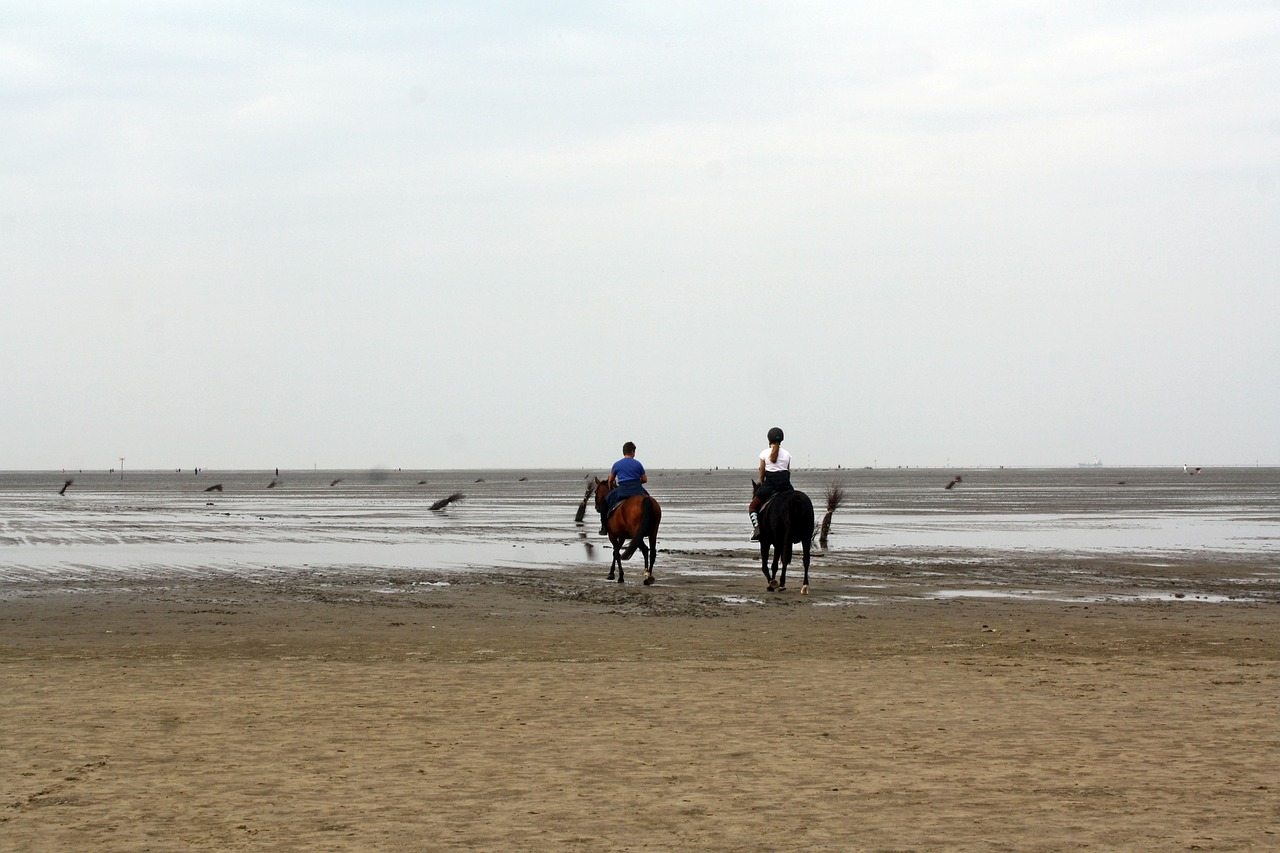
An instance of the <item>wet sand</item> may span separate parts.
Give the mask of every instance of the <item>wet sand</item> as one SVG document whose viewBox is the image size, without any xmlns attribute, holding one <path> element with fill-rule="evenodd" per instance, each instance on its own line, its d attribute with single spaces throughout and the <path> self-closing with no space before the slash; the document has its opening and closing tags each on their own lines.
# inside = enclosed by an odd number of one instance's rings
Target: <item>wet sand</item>
<svg viewBox="0 0 1280 853">
<path fill-rule="evenodd" d="M 594 573 L 403 574 L 377 580 L 298 574 L 260 582 L 234 577 L 139 581 L 130 587 L 49 589 L 0 600 L 0 849 L 17 851 L 334 850 L 1272 850 L 1280 848 L 1280 611 L 1274 602 L 1090 601 L 899 597 L 832 607 L 833 567 L 826 567 L 819 596 L 765 595 L 759 577 L 740 571 L 729 580 L 667 577 L 656 587 L 606 584 Z M 733 595 L 764 603 L 736 607 Z"/>
</svg>

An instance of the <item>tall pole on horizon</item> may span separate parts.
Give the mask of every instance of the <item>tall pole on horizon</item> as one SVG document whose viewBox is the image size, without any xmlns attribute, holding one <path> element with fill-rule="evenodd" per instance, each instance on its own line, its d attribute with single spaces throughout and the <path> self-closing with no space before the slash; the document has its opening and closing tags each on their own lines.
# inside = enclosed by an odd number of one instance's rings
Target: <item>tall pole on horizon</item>
<svg viewBox="0 0 1280 853">
<path fill-rule="evenodd" d="M 121 474 L 120 478 L 122 482 L 124 479 L 124 469 L 125 457 L 119 457 L 121 465 Z"/>
</svg>

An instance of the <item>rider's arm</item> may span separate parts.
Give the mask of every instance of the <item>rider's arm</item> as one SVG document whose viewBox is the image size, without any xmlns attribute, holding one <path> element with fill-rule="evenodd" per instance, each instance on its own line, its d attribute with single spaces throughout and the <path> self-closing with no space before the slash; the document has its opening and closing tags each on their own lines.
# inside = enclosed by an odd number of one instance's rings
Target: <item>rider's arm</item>
<svg viewBox="0 0 1280 853">
<path fill-rule="evenodd" d="M 759 464 L 758 479 L 761 484 L 764 480 L 765 474 L 765 462 L 762 457 Z"/>
</svg>

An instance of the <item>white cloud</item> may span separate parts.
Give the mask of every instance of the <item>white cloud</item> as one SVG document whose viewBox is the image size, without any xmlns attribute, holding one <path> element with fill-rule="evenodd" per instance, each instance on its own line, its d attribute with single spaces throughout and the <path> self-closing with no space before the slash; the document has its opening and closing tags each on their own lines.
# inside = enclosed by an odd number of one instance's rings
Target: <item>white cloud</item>
<svg viewBox="0 0 1280 853">
<path fill-rule="evenodd" d="M 623 406 L 628 420 L 660 436 L 667 464 L 734 464 L 728 449 L 741 429 L 755 442 L 764 364 L 793 389 L 779 405 L 817 463 L 847 447 L 846 428 L 880 460 L 981 457 L 1000 462 L 1167 461 L 1174 443 L 1138 440 L 1158 417 L 1187 417 L 1170 376 L 1195 376 L 1216 403 L 1186 431 L 1252 458 L 1280 458 L 1269 430 L 1231 418 L 1276 409 L 1273 281 L 1280 268 L 1277 150 L 1280 14 L 1268 4 L 1184 4 L 1173 10 L 1110 4 L 1033 9 L 1021 4 L 731 4 L 533 7 L 389 4 L 291 7 L 56 6 L 29 10 L 0 39 L 0 217 L 0 277 L 20 284 L 0 325 L 0 352 L 15 369 L 12 411 L 42 411 L 77 396 L 142 445 L 161 442 L 194 386 L 243 427 L 239 445 L 185 420 L 190 440 L 259 459 L 252 414 L 282 398 L 269 439 L 317 432 L 305 400 L 325 397 L 367 413 L 323 425 L 323 444 L 356 464 L 541 464 L 519 425 L 553 431 L 574 399 L 599 399 L 610 386 L 611 354 L 638 345 L 655 353 L 644 407 Z M 43 441 L 39 418 L 10 419 L 2 446 L 26 449 L 0 466 L 60 467 L 62 447 L 95 444 L 90 434 Z M 411 459 L 422 433 L 467 435 L 454 459 Z M 942 400 L 954 405 L 948 436 L 917 426 Z M 599 425 L 569 426 L 568 446 L 593 447 Z M 56 354 L 41 346 L 51 324 L 68 333 Z"/>
</svg>

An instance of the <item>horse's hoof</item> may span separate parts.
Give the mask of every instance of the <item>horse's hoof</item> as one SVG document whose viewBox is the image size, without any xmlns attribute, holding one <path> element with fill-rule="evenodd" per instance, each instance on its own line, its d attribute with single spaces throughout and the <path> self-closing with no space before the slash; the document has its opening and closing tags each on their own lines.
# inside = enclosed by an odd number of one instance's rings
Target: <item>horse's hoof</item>
<svg viewBox="0 0 1280 853">
<path fill-rule="evenodd" d="M 809 589 L 808 585 L 803 585 L 801 589 L 801 595 L 809 595 Z"/>
<path fill-rule="evenodd" d="M 786 589 L 785 585 L 781 585 L 777 586 L 776 591 L 780 592 L 784 592 L 787 590 Z"/>
<path fill-rule="evenodd" d="M 607 575 L 607 580 L 611 581 L 615 580 L 615 573 L 612 572 Z"/>
<path fill-rule="evenodd" d="M 768 586 L 768 591 L 771 592 L 776 591 L 778 588 L 775 584 L 771 583 Z"/>
<path fill-rule="evenodd" d="M 650 574 L 646 574 L 643 583 L 645 585 L 651 585 L 655 582 L 655 578 Z"/>
</svg>

